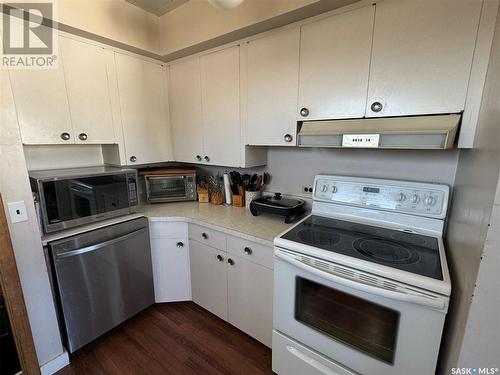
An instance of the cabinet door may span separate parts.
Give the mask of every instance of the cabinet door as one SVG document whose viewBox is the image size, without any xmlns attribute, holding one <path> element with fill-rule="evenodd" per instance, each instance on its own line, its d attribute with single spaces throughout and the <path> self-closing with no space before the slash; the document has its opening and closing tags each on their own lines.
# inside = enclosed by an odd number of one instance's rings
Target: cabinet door
<svg viewBox="0 0 500 375">
<path fill-rule="evenodd" d="M 202 105 L 203 123 L 204 161 L 213 165 L 218 165 L 240 167 L 241 137 L 239 91 L 239 45 L 219 51 L 205 55 L 200 58 L 202 89 Z"/>
<path fill-rule="evenodd" d="M 115 137 L 112 119 L 112 113 L 106 62 L 105 49 L 91 44 L 60 36 L 61 53 L 64 64 L 64 72 L 70 111 L 76 143 L 89 143 L 98 144 L 115 142 Z"/>
<path fill-rule="evenodd" d="M 12 88 L 20 129 L 23 144 L 63 144 L 74 143 L 74 136 L 72 128 L 63 69 L 63 62 L 59 61 L 58 69 L 36 70 L 38 69 L 14 70 L 9 71 Z M 63 133 L 69 134 L 69 139 L 64 139 Z"/>
<path fill-rule="evenodd" d="M 195 57 L 169 66 L 169 94 L 170 116 L 172 131 L 172 139 L 174 159 L 181 162 L 200 162 L 202 153 L 203 153 L 202 128 L 201 101 L 201 88 L 199 58 Z M 196 160 L 199 155 L 200 160 Z"/>
<path fill-rule="evenodd" d="M 365 112 L 370 60 L 374 14 L 374 6 L 367 6 L 362 8 L 343 13 L 305 25 L 301 29 L 300 71 L 298 116 L 299 120 L 337 119 L 363 117 Z"/>
<path fill-rule="evenodd" d="M 228 321 L 243 331 L 270 347 L 271 346 L 272 328 L 273 284 L 273 272 L 272 270 L 249 261 L 232 255 L 227 255 L 233 260 L 233 264 L 228 264 Z"/>
<path fill-rule="evenodd" d="M 252 41 L 248 43 L 247 70 L 247 143 L 251 145 L 296 145 L 296 115 L 298 88 L 300 28 L 294 28 Z M 287 142 L 284 137 L 288 134 L 292 136 L 291 141 Z"/>
<path fill-rule="evenodd" d="M 169 124 L 166 114 L 164 88 L 164 71 L 160 64 L 127 55 L 116 53 L 115 55 L 118 85 L 125 149 L 127 164 L 141 164 L 167 161 L 171 159 L 169 129 Z"/>
<path fill-rule="evenodd" d="M 366 111 L 366 116 L 394 116 L 461 112 L 464 108 L 465 100 L 481 6 L 481 1 L 459 0 L 425 1 L 397 0 L 387 0 L 377 4 L 368 99 Z M 382 103 L 382 110 L 374 112 L 371 107 L 374 102 Z"/>
<path fill-rule="evenodd" d="M 191 300 L 191 291 L 189 249 L 187 239 L 168 239 L 152 238 L 151 243 L 154 285 L 155 293 L 155 301 L 158 303 L 164 302 L 185 301 Z"/>
<path fill-rule="evenodd" d="M 192 295 L 193 301 L 224 320 L 227 320 L 227 282 L 226 259 L 226 253 L 194 241 L 190 241 L 190 254 L 191 276 Z"/>
</svg>

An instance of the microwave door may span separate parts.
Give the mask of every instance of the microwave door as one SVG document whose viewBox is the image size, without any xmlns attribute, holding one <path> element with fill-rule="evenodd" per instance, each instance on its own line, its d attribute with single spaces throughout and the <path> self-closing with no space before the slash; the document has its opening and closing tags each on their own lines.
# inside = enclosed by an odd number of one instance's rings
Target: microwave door
<svg viewBox="0 0 500 375">
<path fill-rule="evenodd" d="M 77 180 L 70 180 L 69 185 L 70 199 L 71 209 L 74 218 L 81 217 L 85 217 L 95 215 L 99 212 L 97 201 L 96 192 L 93 186 L 89 185 Z"/>
</svg>

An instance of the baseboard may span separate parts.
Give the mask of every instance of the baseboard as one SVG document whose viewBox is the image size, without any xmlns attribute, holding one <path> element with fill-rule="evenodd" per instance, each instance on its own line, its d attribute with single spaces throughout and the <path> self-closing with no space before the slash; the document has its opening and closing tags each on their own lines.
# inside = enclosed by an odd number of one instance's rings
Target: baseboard
<svg viewBox="0 0 500 375">
<path fill-rule="evenodd" d="M 63 353 L 49 361 L 40 367 L 41 375 L 51 375 L 55 373 L 69 364 L 69 356 L 68 354 L 65 350 Z"/>
</svg>

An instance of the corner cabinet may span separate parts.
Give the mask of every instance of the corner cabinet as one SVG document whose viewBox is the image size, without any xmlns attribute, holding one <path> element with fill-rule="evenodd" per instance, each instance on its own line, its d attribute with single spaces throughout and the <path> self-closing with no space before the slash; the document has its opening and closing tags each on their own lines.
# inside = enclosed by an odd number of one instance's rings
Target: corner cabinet
<svg viewBox="0 0 500 375">
<path fill-rule="evenodd" d="M 233 167 L 250 167 L 266 164 L 266 150 L 246 148 L 242 139 L 242 133 L 240 104 L 240 46 L 234 46 L 217 51 L 188 58 L 172 63 L 168 68 L 170 119 L 172 128 L 173 154 L 176 161 Z"/>
<path fill-rule="evenodd" d="M 374 31 L 373 47 L 366 113 L 368 117 L 415 115 L 446 113 L 457 113 L 464 110 L 481 10 L 481 1 L 461 0 L 431 1 L 385 0 L 377 3 Z"/>
<path fill-rule="evenodd" d="M 143 164 L 172 160 L 170 137 L 170 131 L 165 90 L 165 82 L 166 76 L 164 68 L 161 64 L 127 54 L 115 53 L 116 71 L 118 86 L 119 104 L 120 108 L 126 161 L 128 165 Z"/>
<path fill-rule="evenodd" d="M 246 72 L 247 92 L 247 143 L 250 145 L 287 146 L 296 144 L 296 130 L 297 126 L 295 113 L 297 105 L 299 66 L 300 28 L 293 28 L 247 42 L 247 68 Z"/>
</svg>

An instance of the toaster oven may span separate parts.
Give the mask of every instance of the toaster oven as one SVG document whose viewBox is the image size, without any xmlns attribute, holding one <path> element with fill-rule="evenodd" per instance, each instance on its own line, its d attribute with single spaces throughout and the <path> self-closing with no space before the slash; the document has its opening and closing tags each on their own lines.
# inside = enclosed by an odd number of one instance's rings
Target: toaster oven
<svg viewBox="0 0 500 375">
<path fill-rule="evenodd" d="M 194 201 L 197 199 L 196 190 L 196 170 L 193 168 L 164 168 L 152 170 L 142 171 L 140 174 L 144 176 L 146 188 L 147 201 L 150 203 L 177 202 L 178 201 Z"/>
</svg>

